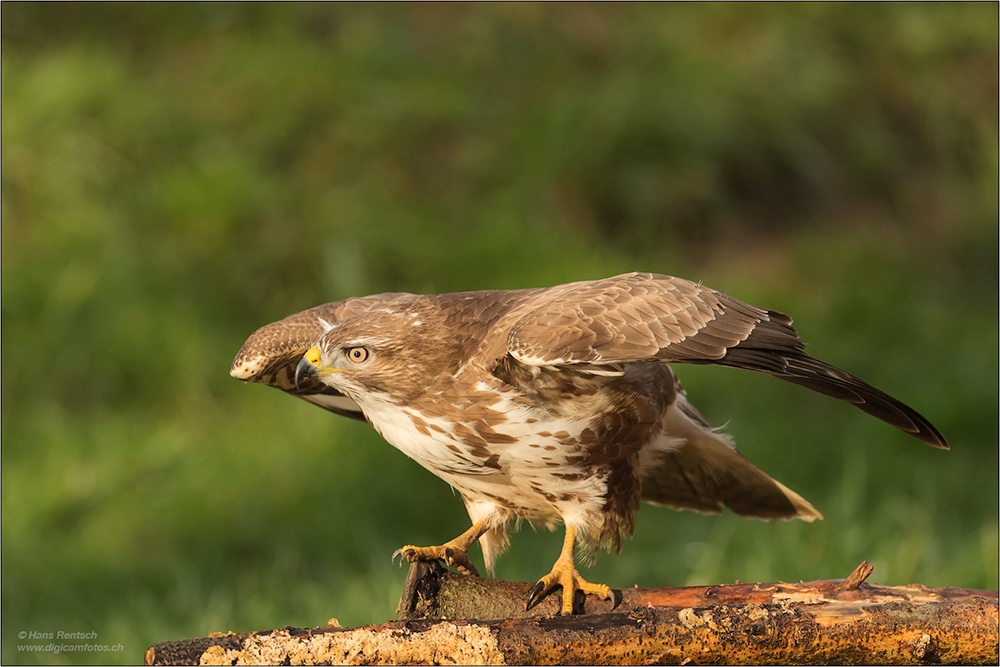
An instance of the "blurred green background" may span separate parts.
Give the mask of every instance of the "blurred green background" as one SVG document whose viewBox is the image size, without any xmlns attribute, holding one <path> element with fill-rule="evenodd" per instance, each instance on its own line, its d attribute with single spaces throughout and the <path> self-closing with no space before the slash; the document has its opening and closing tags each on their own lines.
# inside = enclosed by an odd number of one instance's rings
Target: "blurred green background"
<svg viewBox="0 0 1000 667">
<path fill-rule="evenodd" d="M 770 378 L 716 368 L 680 367 L 690 398 L 712 422 L 727 425 L 743 452 L 826 514 L 819 524 L 765 523 L 645 507 L 621 556 L 601 555 L 587 578 L 622 588 L 845 577 L 863 558 L 875 563 L 872 582 L 998 588 L 998 10 L 996 4 L 780 5 L 613 5 L 3 4 L 2 14 L 2 662 L 138 662 L 149 644 L 219 631 L 381 622 L 392 618 L 405 571 L 390 566 L 389 555 L 403 543 L 438 544 L 468 526 L 463 506 L 447 486 L 383 442 L 372 430 L 261 386 L 245 386 L 228 377 L 229 363 L 248 334 L 262 325 L 318 303 L 383 291 L 431 292 L 540 286 L 642 270 L 680 275 L 791 315 L 814 355 L 857 374 L 922 411 L 951 440 L 952 452 L 936 451 L 845 404 Z M 498 577 L 533 581 L 550 569 L 562 536 L 525 528 L 499 563 Z M 96 644 L 122 644 L 123 651 L 72 654 L 19 650 L 18 632 L 97 632 Z"/>
</svg>

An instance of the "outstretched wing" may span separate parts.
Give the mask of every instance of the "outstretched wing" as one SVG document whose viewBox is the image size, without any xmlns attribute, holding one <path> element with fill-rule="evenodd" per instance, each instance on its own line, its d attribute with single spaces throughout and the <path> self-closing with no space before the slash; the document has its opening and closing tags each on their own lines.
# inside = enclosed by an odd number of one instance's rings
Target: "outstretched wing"
<svg viewBox="0 0 1000 667">
<path fill-rule="evenodd" d="M 248 338 L 234 359 L 230 372 L 232 377 L 248 382 L 262 383 L 277 388 L 341 415 L 363 420 L 363 412 L 352 399 L 313 378 L 304 382 L 297 388 L 295 382 L 295 367 L 306 352 L 332 326 L 366 311 L 412 295 L 402 293 L 389 293 L 367 297 L 350 299 L 321 305 L 289 316 L 259 329 Z"/>
<path fill-rule="evenodd" d="M 791 318 L 778 312 L 746 304 L 723 293 L 680 278 L 644 273 L 632 273 L 601 280 L 563 285 L 550 290 L 512 327 L 508 339 L 508 351 L 521 363 L 540 366 L 583 365 L 590 367 L 640 361 L 676 362 L 719 365 L 766 373 L 848 402 L 932 446 L 947 449 L 947 442 L 936 428 L 912 408 L 838 368 L 815 359 L 803 352 L 805 345 L 791 325 Z"/>
</svg>

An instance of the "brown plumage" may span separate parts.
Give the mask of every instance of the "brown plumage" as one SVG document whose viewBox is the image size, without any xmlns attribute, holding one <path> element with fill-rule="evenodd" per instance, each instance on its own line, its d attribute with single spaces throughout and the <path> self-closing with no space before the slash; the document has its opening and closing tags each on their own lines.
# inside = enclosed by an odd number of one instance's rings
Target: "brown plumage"
<svg viewBox="0 0 1000 667">
<path fill-rule="evenodd" d="M 469 532 L 439 547 L 401 549 L 407 559 L 444 558 L 466 572 L 475 572 L 465 553 L 479 539 L 489 569 L 506 544 L 509 523 L 517 517 L 551 526 L 561 521 L 568 529 L 562 556 L 536 592 L 563 585 L 563 612 L 570 611 L 573 589 L 605 595 L 608 588 L 583 581 L 572 563 L 575 542 L 617 548 L 632 530 L 640 500 L 712 514 L 724 506 L 741 515 L 760 518 L 820 518 L 819 513 L 806 501 L 755 467 L 690 405 L 668 363 L 712 364 L 766 373 L 846 401 L 933 446 L 947 449 L 947 442 L 934 426 L 908 406 L 841 370 L 808 356 L 788 316 L 744 303 L 718 291 L 679 278 L 637 273 L 546 288 L 433 295 L 385 294 L 330 303 L 298 313 L 254 332 L 234 359 L 231 374 L 239 379 L 271 385 L 344 415 L 367 419 L 388 441 L 460 491 L 474 523 Z"/>
</svg>

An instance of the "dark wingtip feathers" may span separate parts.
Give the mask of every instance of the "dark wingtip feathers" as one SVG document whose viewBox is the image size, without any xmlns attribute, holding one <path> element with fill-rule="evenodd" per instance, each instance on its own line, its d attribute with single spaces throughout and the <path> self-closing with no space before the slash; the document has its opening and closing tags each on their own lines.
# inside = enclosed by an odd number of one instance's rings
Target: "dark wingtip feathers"
<svg viewBox="0 0 1000 667">
<path fill-rule="evenodd" d="M 841 369 L 813 358 L 799 350 L 766 350 L 736 347 L 729 349 L 722 365 L 763 372 L 849 403 L 933 447 L 946 450 L 950 448 L 944 436 L 930 422 L 914 409 Z"/>
</svg>

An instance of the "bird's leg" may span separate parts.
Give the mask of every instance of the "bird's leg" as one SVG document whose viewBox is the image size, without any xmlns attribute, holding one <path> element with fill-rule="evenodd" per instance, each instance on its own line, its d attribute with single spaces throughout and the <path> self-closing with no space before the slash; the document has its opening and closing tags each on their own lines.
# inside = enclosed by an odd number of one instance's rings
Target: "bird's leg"
<svg viewBox="0 0 1000 667">
<path fill-rule="evenodd" d="M 551 590 L 557 586 L 562 586 L 562 598 L 561 615 L 572 615 L 575 591 L 579 590 L 586 594 L 594 594 L 609 600 L 614 600 L 611 590 L 607 585 L 590 583 L 583 579 L 576 569 L 574 559 L 575 536 L 576 528 L 567 525 L 563 548 L 550 573 L 541 578 L 532 591 L 525 608 L 530 609 L 536 601 L 542 598 Z"/>
<path fill-rule="evenodd" d="M 475 542 L 487 531 L 486 521 L 478 521 L 469 529 L 459 536 L 440 546 L 428 547 L 404 546 L 394 552 L 392 556 L 393 563 L 399 555 L 411 563 L 418 561 L 424 561 L 443 560 L 448 566 L 455 567 L 463 574 L 479 576 L 476 568 L 468 558 L 468 551 Z"/>
</svg>

